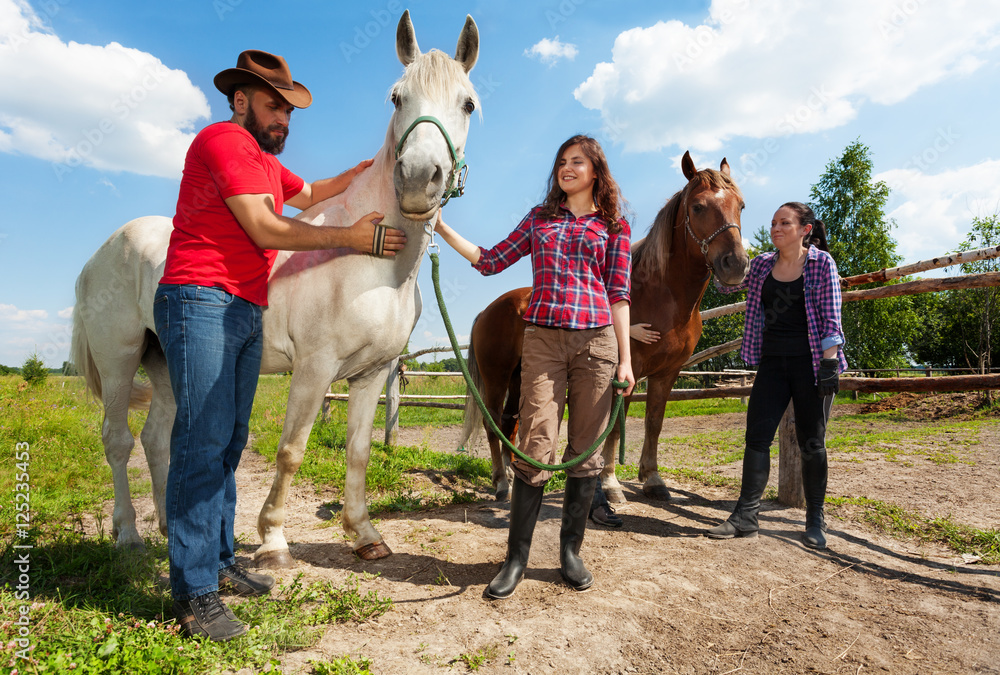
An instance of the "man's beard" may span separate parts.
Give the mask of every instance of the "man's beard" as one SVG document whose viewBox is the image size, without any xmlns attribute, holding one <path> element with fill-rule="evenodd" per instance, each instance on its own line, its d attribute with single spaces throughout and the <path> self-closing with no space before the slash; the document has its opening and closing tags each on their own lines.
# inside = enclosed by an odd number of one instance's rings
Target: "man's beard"
<svg viewBox="0 0 1000 675">
<path fill-rule="evenodd" d="M 264 129 L 259 122 L 251 106 L 248 108 L 245 120 L 245 128 L 257 141 L 262 150 L 273 155 L 278 155 L 283 151 L 286 139 L 289 132 L 288 127 L 278 124 L 274 124 Z M 280 131 L 284 131 L 283 135 L 276 138 L 270 134 L 273 131 Z"/>
</svg>

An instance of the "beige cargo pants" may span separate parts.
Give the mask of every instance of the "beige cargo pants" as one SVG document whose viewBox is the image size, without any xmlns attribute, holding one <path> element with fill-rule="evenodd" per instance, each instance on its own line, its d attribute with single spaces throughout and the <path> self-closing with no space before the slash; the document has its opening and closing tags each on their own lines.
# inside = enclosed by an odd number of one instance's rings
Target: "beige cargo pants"
<svg viewBox="0 0 1000 675">
<path fill-rule="evenodd" d="M 519 424 L 519 448 L 525 455 L 545 464 L 554 464 L 571 460 L 589 449 L 606 427 L 611 408 L 613 392 L 612 383 L 618 361 L 617 341 L 612 326 L 578 330 L 551 328 L 530 324 L 525 329 L 522 356 L 521 390 Z M 513 471 L 525 482 L 534 486 L 543 485 L 553 473 L 535 468 L 514 455 L 512 462 Z M 599 447 L 587 460 L 567 470 L 567 476 L 589 477 L 598 475 L 605 464 Z M 557 460 L 562 409 L 568 403 L 569 408 L 568 423 L 568 446 L 561 460 Z"/>
</svg>

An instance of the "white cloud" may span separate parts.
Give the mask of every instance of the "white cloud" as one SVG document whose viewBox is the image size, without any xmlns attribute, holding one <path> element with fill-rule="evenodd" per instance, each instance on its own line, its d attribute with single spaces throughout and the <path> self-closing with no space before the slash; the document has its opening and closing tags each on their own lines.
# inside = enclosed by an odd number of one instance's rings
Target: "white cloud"
<svg viewBox="0 0 1000 675">
<path fill-rule="evenodd" d="M 23 309 L 11 304 L 0 303 L 0 364 L 11 366 L 20 366 L 28 356 L 36 352 L 49 367 L 60 366 L 68 357 L 71 334 L 71 326 L 65 309 L 59 312 L 59 319 L 52 319 L 46 310 L 38 309 Z"/>
<path fill-rule="evenodd" d="M 966 0 L 954 3 L 932 3 L 925 0 L 845 0 L 834 7 L 829 4 L 770 0 L 713 0 L 705 24 L 693 26 L 674 20 L 626 30 L 615 39 L 611 62 L 597 63 L 591 76 L 573 92 L 586 108 L 599 110 L 612 138 L 621 141 L 628 150 L 651 150 L 671 145 L 713 152 L 731 137 L 769 138 L 832 129 L 854 119 L 860 107 L 869 103 L 891 105 L 946 77 L 968 74 L 982 65 L 983 54 L 1000 44 L 1000 14 L 991 0 Z"/>
<path fill-rule="evenodd" d="M 0 322 L 7 324 L 22 324 L 29 322 L 47 319 L 48 313 L 44 310 L 22 310 L 13 305 L 4 304 L 0 304 Z"/>
<path fill-rule="evenodd" d="M 530 48 L 525 50 L 524 54 L 529 57 L 537 57 L 543 63 L 554 65 L 557 60 L 564 58 L 568 60 L 572 60 L 578 55 L 578 50 L 575 45 L 561 42 L 558 35 L 553 39 L 544 38 Z"/>
<path fill-rule="evenodd" d="M 211 114 L 206 97 L 182 71 L 169 69 L 156 56 L 112 42 L 104 46 L 65 42 L 42 27 L 42 21 L 27 4 L 17 0 L 0 0 L 0 81 L 4 82 L 4 95 L 0 104 L 0 151 L 31 156 L 52 162 L 58 177 L 82 165 L 108 171 L 127 171 L 147 175 L 179 177 L 183 166 L 183 158 L 195 132 L 195 122 Z"/>
<path fill-rule="evenodd" d="M 893 191 L 887 216 L 896 220 L 899 228 L 892 233 L 897 242 L 897 251 L 906 263 L 931 258 L 956 249 L 969 233 L 973 218 L 990 216 L 1000 210 L 1000 160 L 988 160 L 972 166 L 931 174 L 912 168 L 895 169 L 874 176 L 874 180 L 885 181 Z"/>
</svg>

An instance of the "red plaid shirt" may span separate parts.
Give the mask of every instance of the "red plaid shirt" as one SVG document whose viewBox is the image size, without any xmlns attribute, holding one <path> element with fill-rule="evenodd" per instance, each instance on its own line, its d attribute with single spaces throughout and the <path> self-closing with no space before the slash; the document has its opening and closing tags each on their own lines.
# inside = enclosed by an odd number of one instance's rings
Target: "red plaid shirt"
<svg viewBox="0 0 1000 675">
<path fill-rule="evenodd" d="M 530 253 L 533 271 L 533 289 L 524 320 L 548 327 L 582 329 L 612 325 L 611 305 L 622 301 L 629 302 L 631 265 L 629 224 L 623 220 L 618 234 L 609 234 L 605 220 L 595 213 L 577 218 L 563 206 L 557 218 L 548 220 L 540 216 L 541 207 L 534 207 L 508 237 L 490 250 L 480 247 L 481 259 L 473 266 L 484 275 L 496 274 Z"/>
</svg>

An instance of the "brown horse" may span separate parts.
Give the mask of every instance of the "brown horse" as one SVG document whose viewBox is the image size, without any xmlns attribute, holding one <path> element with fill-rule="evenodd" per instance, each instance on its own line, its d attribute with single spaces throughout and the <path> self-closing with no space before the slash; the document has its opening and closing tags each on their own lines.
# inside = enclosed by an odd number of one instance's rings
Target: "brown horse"
<svg viewBox="0 0 1000 675">
<path fill-rule="evenodd" d="M 708 169 L 697 171 L 687 151 L 682 160 L 682 171 L 688 182 L 659 212 L 646 238 L 632 245 L 631 322 L 648 324 L 662 336 L 653 345 L 631 341 L 633 370 L 637 379 L 644 377 L 648 380 L 644 438 L 639 473 L 645 496 L 666 501 L 670 496 L 658 472 L 656 453 L 666 402 L 683 363 L 690 357 L 701 334 L 702 321 L 698 308 L 713 271 L 723 285 L 736 285 L 743 280 L 750 260 L 742 245 L 740 217 L 744 202 L 739 189 L 731 178 L 728 162 L 723 158 L 719 171 Z M 523 319 L 532 288 L 521 288 L 503 294 L 475 318 L 470 341 L 469 361 L 472 377 L 497 425 L 508 439 L 514 438 L 520 395 L 520 359 L 525 323 Z M 499 438 L 486 428 L 493 461 L 493 480 L 497 500 L 507 499 L 509 489 L 509 453 L 501 453 Z M 614 473 L 614 452 L 618 439 L 617 427 L 609 436 L 603 449 L 605 465 L 601 481 L 610 501 L 625 502 L 623 491 Z M 471 395 L 466 400 L 463 446 L 479 431 L 483 417 Z"/>
</svg>

